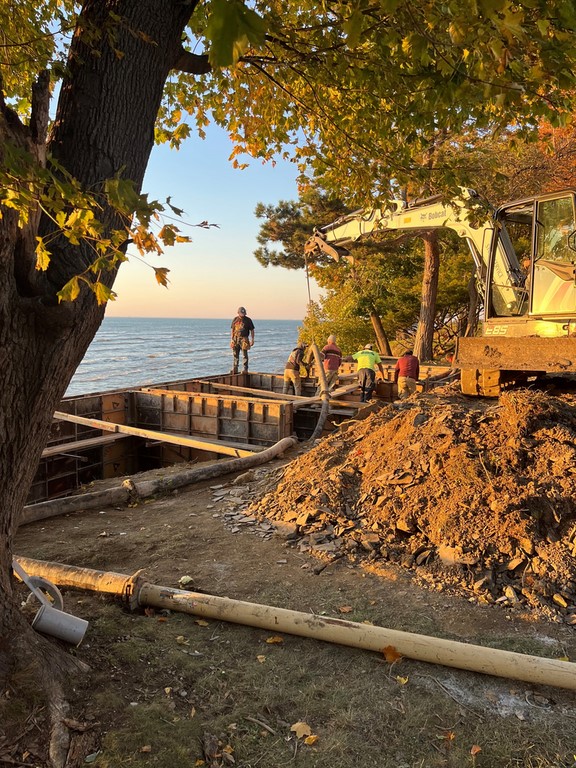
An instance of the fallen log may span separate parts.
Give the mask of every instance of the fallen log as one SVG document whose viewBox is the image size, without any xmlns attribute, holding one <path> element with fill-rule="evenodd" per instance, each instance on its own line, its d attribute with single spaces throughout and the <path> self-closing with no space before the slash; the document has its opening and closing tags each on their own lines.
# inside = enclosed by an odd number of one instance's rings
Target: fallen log
<svg viewBox="0 0 576 768">
<path fill-rule="evenodd" d="M 576 664 L 569 662 L 523 654 L 355 622 L 221 597 L 150 584 L 143 579 L 141 571 L 131 576 L 20 557 L 16 557 L 19 563 L 31 576 L 42 576 L 58 586 L 90 590 L 124 597 L 133 606 L 145 606 L 182 612 L 210 619 L 225 621 L 256 627 L 277 633 L 281 632 L 381 653 L 389 649 L 396 654 L 412 659 L 499 677 L 515 679 L 530 683 L 576 690 Z"/>
<path fill-rule="evenodd" d="M 126 486 L 119 486 L 97 492 L 92 492 L 79 495 L 60 498 L 25 506 L 20 516 L 18 524 L 22 525 L 65 514 L 107 506 L 126 503 L 130 496 L 130 488 Z"/>
<path fill-rule="evenodd" d="M 137 496 L 149 496 L 154 494 L 173 490 L 194 483 L 212 479 L 233 472 L 240 472 L 265 463 L 298 444 L 297 438 L 287 437 L 270 447 L 256 454 L 223 462 L 219 461 L 206 467 L 201 466 L 172 475 L 149 481 L 131 481 Z"/>
</svg>

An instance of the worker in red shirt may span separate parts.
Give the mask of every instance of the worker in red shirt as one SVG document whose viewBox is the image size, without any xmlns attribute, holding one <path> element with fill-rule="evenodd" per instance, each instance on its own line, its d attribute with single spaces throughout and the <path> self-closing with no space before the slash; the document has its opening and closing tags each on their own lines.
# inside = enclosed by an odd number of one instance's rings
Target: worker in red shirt
<svg viewBox="0 0 576 768">
<path fill-rule="evenodd" d="M 417 384 L 419 376 L 419 362 L 418 357 L 414 356 L 413 351 L 408 349 L 398 360 L 395 367 L 394 380 L 397 384 L 398 388 L 398 395 L 401 400 L 416 392 Z"/>
</svg>

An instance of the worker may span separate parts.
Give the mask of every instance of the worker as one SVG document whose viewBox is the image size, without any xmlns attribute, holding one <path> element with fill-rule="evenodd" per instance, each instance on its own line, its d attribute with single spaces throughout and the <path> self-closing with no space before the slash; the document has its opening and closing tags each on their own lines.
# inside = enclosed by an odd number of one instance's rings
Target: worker
<svg viewBox="0 0 576 768">
<path fill-rule="evenodd" d="M 237 316 L 232 320 L 231 329 L 230 347 L 233 352 L 233 366 L 232 373 L 236 375 L 239 371 L 239 364 L 240 350 L 243 354 L 243 372 L 247 374 L 249 360 L 248 355 L 248 351 L 254 344 L 254 337 L 255 327 L 253 321 L 247 316 L 245 307 L 239 307 L 237 311 Z"/>
<path fill-rule="evenodd" d="M 300 369 L 302 365 L 308 373 L 308 364 L 304 360 L 304 355 L 306 348 L 305 342 L 299 342 L 290 354 L 285 364 L 284 377 L 283 393 L 288 395 L 292 384 L 295 395 L 301 396 L 301 380 Z"/>
<path fill-rule="evenodd" d="M 412 394 L 416 391 L 419 374 L 419 359 L 414 355 L 412 350 L 407 350 L 398 360 L 395 367 L 394 380 L 398 387 L 398 394 L 400 399 L 404 399 Z"/>
<path fill-rule="evenodd" d="M 325 374 L 327 390 L 330 392 L 336 385 L 338 381 L 338 374 L 340 365 L 342 361 L 342 354 L 341 350 L 336 343 L 336 336 L 332 334 L 327 337 L 327 344 L 322 348 L 321 353 Z M 318 397 L 321 393 L 321 384 L 319 384 L 316 394 Z"/>
<path fill-rule="evenodd" d="M 372 394 L 376 387 L 376 368 L 377 366 L 384 379 L 384 371 L 379 354 L 373 350 L 373 344 L 366 344 L 362 349 L 350 356 L 343 357 L 343 360 L 348 361 L 356 360 L 357 364 L 358 381 L 361 388 L 361 401 L 366 402 L 372 398 Z"/>
</svg>

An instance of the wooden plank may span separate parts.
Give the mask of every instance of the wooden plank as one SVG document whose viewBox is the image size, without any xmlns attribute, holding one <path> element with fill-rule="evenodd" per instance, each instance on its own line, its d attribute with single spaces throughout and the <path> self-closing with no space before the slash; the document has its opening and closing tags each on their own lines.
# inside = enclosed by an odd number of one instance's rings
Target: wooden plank
<svg viewBox="0 0 576 768">
<path fill-rule="evenodd" d="M 214 382 L 210 382 L 211 387 L 216 390 L 223 390 L 236 392 L 240 392 L 259 395 L 260 397 L 294 402 L 300 400 L 298 396 L 253 388 L 245 387 L 241 387 L 233 385 L 222 384 Z"/>
<path fill-rule="evenodd" d="M 42 453 L 41 459 L 61 454 L 67 454 L 71 452 L 84 450 L 109 444 L 121 439 L 126 439 L 129 435 L 119 434 L 110 434 L 67 443 L 63 443 L 45 448 Z"/>
<path fill-rule="evenodd" d="M 106 422 L 98 419 L 88 419 L 56 411 L 54 417 L 61 420 L 90 426 L 107 431 L 152 439 L 163 442 L 239 457 L 248 456 L 259 450 L 255 445 L 251 450 L 244 450 L 216 441 L 144 429 Z"/>
</svg>

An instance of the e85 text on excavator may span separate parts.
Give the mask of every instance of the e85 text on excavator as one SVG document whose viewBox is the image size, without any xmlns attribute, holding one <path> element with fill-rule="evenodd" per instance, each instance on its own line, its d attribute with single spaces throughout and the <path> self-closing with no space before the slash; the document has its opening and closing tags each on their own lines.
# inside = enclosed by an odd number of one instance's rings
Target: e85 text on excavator
<svg viewBox="0 0 576 768">
<path fill-rule="evenodd" d="M 464 395 L 497 396 L 502 388 L 553 372 L 576 372 L 576 190 L 569 189 L 506 203 L 486 214 L 488 207 L 474 190 L 462 188 L 459 196 L 446 205 L 439 196 L 408 204 L 400 200 L 392 200 L 383 208 L 359 210 L 315 230 L 305 247 L 306 254 L 324 253 L 336 259 L 350 256 L 349 248 L 356 240 L 385 231 L 448 228 L 466 240 L 474 262 L 479 292 L 483 296 L 484 308 L 481 336 L 458 339 L 454 363 L 461 371 L 461 385 Z M 476 212 L 480 206 L 484 213 L 479 219 Z"/>
</svg>

